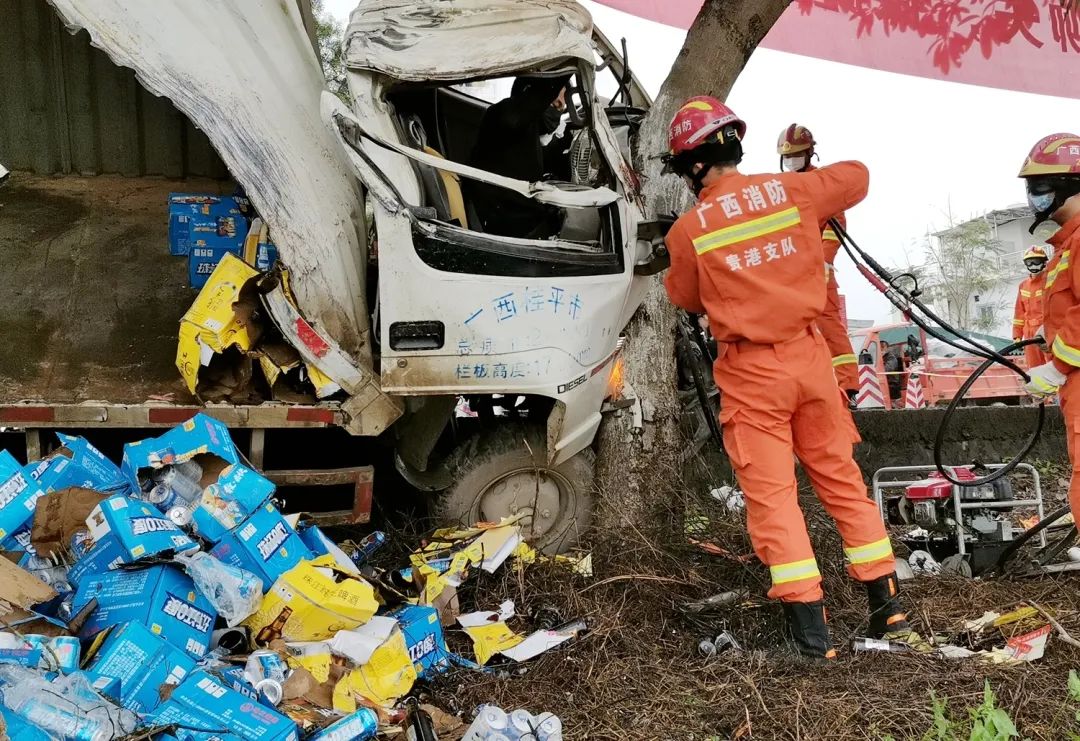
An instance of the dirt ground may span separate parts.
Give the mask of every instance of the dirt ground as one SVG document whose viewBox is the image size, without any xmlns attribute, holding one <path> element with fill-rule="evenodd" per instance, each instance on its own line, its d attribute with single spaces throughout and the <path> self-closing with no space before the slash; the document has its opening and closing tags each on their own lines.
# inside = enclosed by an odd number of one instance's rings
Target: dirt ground
<svg viewBox="0 0 1080 741">
<path fill-rule="evenodd" d="M 949 717 L 962 721 L 981 701 L 987 680 L 1025 739 L 1063 739 L 1080 728 L 1073 716 L 1080 707 L 1067 697 L 1068 670 L 1080 667 L 1080 650 L 1052 637 L 1043 660 L 1021 666 L 991 666 L 972 660 L 952 661 L 909 654 L 853 654 L 850 643 L 865 630 L 865 594 L 843 572 L 841 543 L 830 522 L 808 491 L 804 503 L 825 581 L 833 640 L 841 652 L 838 662 L 828 664 L 802 663 L 778 654 L 782 618 L 779 606 L 762 599 L 769 583 L 766 569 L 755 561 L 736 559 L 752 553 L 741 515 L 732 516 L 693 486 L 680 486 L 679 493 L 657 492 L 657 501 L 669 500 L 647 533 L 631 529 L 596 533 L 591 547 L 596 574 L 591 578 L 573 575 L 558 567 L 534 565 L 519 571 L 508 567 L 462 589 L 463 609 L 492 609 L 504 599 L 513 599 L 520 617 L 511 625 L 523 633 L 535 627 L 540 614 L 588 620 L 590 634 L 522 666 L 511 666 L 486 674 L 456 669 L 431 689 L 433 702 L 449 711 L 470 714 L 481 702 L 557 713 L 563 719 L 566 739 L 922 739 L 934 724 L 930 694 L 947 701 Z M 977 617 L 987 610 L 1005 612 L 1028 599 L 1056 614 L 1064 628 L 1080 638 L 1080 598 L 1075 577 L 983 581 L 938 575 L 905 583 L 903 599 L 916 628 L 924 635 L 953 633 L 963 619 Z M 681 605 L 726 590 L 746 590 L 748 600 L 706 616 L 686 614 Z M 709 555 L 688 542 L 684 528 L 687 510 L 710 521 L 702 538 L 721 545 L 736 558 Z M 698 654 L 698 642 L 729 629 L 745 650 L 707 659 Z M 1049 471 L 1044 487 L 1063 496 L 1061 476 Z M 451 648 L 471 657 L 467 641 L 450 630 Z"/>
<path fill-rule="evenodd" d="M 187 259 L 168 255 L 168 194 L 173 191 L 219 192 L 227 186 L 216 181 L 116 177 L 51 177 L 16 173 L 0 194 L 0 335 L 5 339 L 0 354 L 0 396 L 5 401 L 40 400 L 66 404 L 98 399 L 116 402 L 140 402 L 163 395 L 182 401 L 188 398 L 175 365 L 176 337 L 179 321 L 198 293 L 188 287 Z"/>
</svg>

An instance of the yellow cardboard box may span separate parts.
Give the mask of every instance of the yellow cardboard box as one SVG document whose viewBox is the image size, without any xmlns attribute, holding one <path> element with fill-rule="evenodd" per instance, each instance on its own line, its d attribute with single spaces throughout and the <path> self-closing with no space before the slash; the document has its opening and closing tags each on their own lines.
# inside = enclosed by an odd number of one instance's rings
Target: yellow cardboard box
<svg viewBox="0 0 1080 741">
<path fill-rule="evenodd" d="M 368 621 L 379 607 L 373 588 L 361 577 L 339 569 L 333 556 L 327 555 L 310 561 L 304 560 L 278 578 L 264 599 L 258 611 L 244 621 L 261 646 L 279 638 L 289 641 L 319 641 L 329 639 L 340 630 L 354 629 Z"/>
<path fill-rule="evenodd" d="M 260 334 L 260 327 L 251 320 L 258 303 L 253 291 L 245 291 L 245 286 L 259 275 L 258 271 L 233 255 L 227 254 L 220 262 L 181 321 L 176 364 L 191 393 L 195 393 L 200 367 L 208 363 L 210 354 L 222 352 L 231 345 L 247 353 L 255 346 Z"/>
<path fill-rule="evenodd" d="M 379 705 L 390 706 L 410 691 L 418 675 L 409 653 L 404 634 L 396 627 L 390 637 L 373 653 L 367 663 L 345 675 L 336 685 L 333 694 L 333 705 L 335 710 L 346 713 L 355 712 L 357 708 L 356 695 L 366 698 Z"/>
</svg>

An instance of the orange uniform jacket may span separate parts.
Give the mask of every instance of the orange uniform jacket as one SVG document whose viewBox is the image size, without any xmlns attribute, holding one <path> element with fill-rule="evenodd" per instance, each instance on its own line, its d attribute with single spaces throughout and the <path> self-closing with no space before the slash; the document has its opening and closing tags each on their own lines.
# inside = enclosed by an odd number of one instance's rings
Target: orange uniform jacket
<svg viewBox="0 0 1080 741">
<path fill-rule="evenodd" d="M 1044 293 L 1044 335 L 1051 350 L 1055 366 L 1064 373 L 1068 374 L 1080 365 L 1080 268 L 1080 216 L 1076 216 L 1060 228 L 1048 241 L 1054 248 L 1055 253 L 1045 272 L 1046 278 Z M 1071 255 L 1075 249 L 1078 255 Z"/>
<path fill-rule="evenodd" d="M 756 343 L 775 343 L 787 341 L 819 319 L 826 306 L 827 287 L 821 233 L 825 220 L 857 204 L 867 193 L 868 173 L 864 165 L 857 162 L 841 162 L 808 172 L 758 175 L 727 174 L 703 190 L 698 205 L 675 223 L 666 237 L 672 262 L 664 283 L 674 304 L 694 313 L 707 313 L 714 337 L 721 343 L 746 339 Z"/>
<path fill-rule="evenodd" d="M 1013 341 L 1034 337 L 1036 332 L 1043 326 L 1043 318 L 1044 290 L 1046 285 L 1048 271 L 1044 270 L 1038 274 L 1028 277 L 1020 284 L 1015 305 L 1013 325 Z"/>
<path fill-rule="evenodd" d="M 822 598 L 821 576 L 799 504 L 793 457 L 798 457 L 824 507 L 837 522 L 852 577 L 868 582 L 893 572 L 896 564 L 880 513 L 870 498 L 851 451 L 856 432 L 831 368 L 830 351 L 816 327 L 826 306 L 827 290 L 822 232 L 823 221 L 858 203 L 867 193 L 869 173 L 860 162 L 843 162 L 807 172 L 759 175 L 723 174 L 701 192 L 697 206 L 678 219 L 666 237 L 672 265 L 664 283 L 673 302 L 688 311 L 708 314 L 713 336 L 723 345 L 713 371 L 722 397 L 720 414 L 725 447 L 746 500 L 747 526 L 755 552 L 771 572 L 770 597 L 791 602 L 813 602 Z"/>
<path fill-rule="evenodd" d="M 1062 226 L 1048 241 L 1054 248 L 1054 256 L 1045 270 L 1046 278 L 1044 293 L 1044 335 L 1052 353 L 1052 361 L 1059 371 L 1066 374 L 1066 381 L 1059 393 L 1072 469 L 1069 498 L 1073 515 L 1080 523 L 1080 413 L 1080 374 L 1074 372 L 1080 365 L 1080 244 L 1080 214 Z"/>
<path fill-rule="evenodd" d="M 1019 287 L 1015 307 L 1013 325 L 1013 340 L 1034 338 L 1044 323 L 1044 296 L 1048 270 L 1043 271 L 1024 280 Z M 1024 351 L 1028 368 L 1033 368 L 1048 362 L 1049 358 L 1040 345 L 1026 345 Z"/>
<path fill-rule="evenodd" d="M 846 325 L 840 312 L 840 300 L 834 265 L 840 245 L 839 238 L 830 226 L 826 226 L 822 233 L 822 243 L 826 266 L 827 295 L 825 308 L 817 323 L 831 354 L 834 371 L 840 387 L 846 391 L 859 389 L 857 359 L 851 344 Z M 846 229 L 844 213 L 833 216 Z"/>
</svg>

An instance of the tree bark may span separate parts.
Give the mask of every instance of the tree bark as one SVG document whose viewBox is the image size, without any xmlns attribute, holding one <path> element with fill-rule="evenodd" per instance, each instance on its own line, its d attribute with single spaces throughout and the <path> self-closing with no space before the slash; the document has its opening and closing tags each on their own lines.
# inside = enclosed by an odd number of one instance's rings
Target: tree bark
<svg viewBox="0 0 1080 741">
<path fill-rule="evenodd" d="M 627 341 L 623 351 L 627 380 L 644 407 L 646 420 L 643 433 L 632 437 L 627 416 L 610 418 L 602 426 L 598 440 L 597 483 L 599 490 L 597 522 L 601 530 L 647 534 L 657 501 L 656 496 L 678 480 L 680 407 L 676 393 L 675 326 L 677 311 L 669 302 L 659 276 L 626 331 Z M 707 0 L 687 35 L 684 44 L 639 133 L 637 170 L 642 176 L 644 197 L 653 215 L 682 211 L 691 204 L 690 193 L 679 178 L 662 176 L 661 155 L 668 150 L 668 124 L 686 98 L 705 94 L 724 99 L 755 48 L 786 8 L 791 0 Z"/>
</svg>

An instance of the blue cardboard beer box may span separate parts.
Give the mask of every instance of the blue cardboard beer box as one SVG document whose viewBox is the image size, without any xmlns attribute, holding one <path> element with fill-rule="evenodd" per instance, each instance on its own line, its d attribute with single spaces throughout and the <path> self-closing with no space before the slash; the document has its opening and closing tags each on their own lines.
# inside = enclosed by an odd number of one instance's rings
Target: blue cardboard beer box
<svg viewBox="0 0 1080 741">
<path fill-rule="evenodd" d="M 260 694 L 246 678 L 244 668 L 237 666 L 229 666 L 227 667 L 205 670 L 230 689 L 239 693 L 252 700 L 260 701 Z"/>
<path fill-rule="evenodd" d="M 113 495 L 95 507 L 87 519 L 87 525 L 94 540 L 98 541 L 111 536 L 119 545 L 123 562 L 128 563 L 147 557 L 169 552 L 182 553 L 198 549 L 198 544 L 150 504 L 120 495 Z"/>
<path fill-rule="evenodd" d="M 57 433 L 57 437 L 62 447 L 48 457 L 29 466 L 31 476 L 42 490 L 47 493 L 73 487 L 85 488 L 104 493 L 128 493 L 129 487 L 119 468 L 84 438 Z"/>
<path fill-rule="evenodd" d="M 180 425 L 155 438 L 150 438 L 125 445 L 121 467 L 122 473 L 135 490 L 139 490 L 143 481 L 149 477 L 154 470 L 177 463 L 194 460 L 204 468 L 204 481 L 210 476 L 214 477 L 229 464 L 241 463 L 240 455 L 225 424 L 203 413 L 199 413 Z"/>
<path fill-rule="evenodd" d="M 84 578 L 110 570 L 116 570 L 125 560 L 125 554 L 118 541 L 111 533 L 95 541 L 94 545 L 72 565 L 68 572 L 68 582 L 74 587 L 78 587 Z"/>
<path fill-rule="evenodd" d="M 267 502 L 276 489 L 273 483 L 253 470 L 238 464 L 230 464 L 218 474 L 217 481 L 206 486 L 200 503 L 193 513 L 193 524 L 198 534 L 213 543 L 219 541 L 230 530 L 235 528 Z"/>
<path fill-rule="evenodd" d="M 204 414 L 198 414 L 188 421 L 157 438 L 143 440 L 125 446 L 122 467 L 124 475 L 132 486 L 139 486 L 157 469 L 167 465 L 193 460 L 202 467 L 203 473 L 200 483 L 204 488 L 201 502 L 193 513 L 193 525 L 200 535 L 213 543 L 240 524 L 263 505 L 275 491 L 274 483 L 240 463 L 241 457 L 225 424 Z"/>
<path fill-rule="evenodd" d="M 192 225 L 200 222 L 213 221 L 222 216 L 243 216 L 244 208 L 235 197 L 207 194 L 171 193 L 169 199 L 169 215 L 168 238 L 170 254 L 176 256 L 188 256 L 192 241 Z"/>
<path fill-rule="evenodd" d="M 445 672 L 450 665 L 450 655 L 446 645 L 442 627 L 437 610 L 431 607 L 422 605 L 403 605 L 386 614 L 396 619 L 404 635 L 409 654 L 420 679 L 432 679 L 435 674 Z"/>
<path fill-rule="evenodd" d="M 37 484 L 18 463 L 10 453 L 5 450 L 0 450 L 0 542 L 29 523 L 33 516 L 37 502 L 44 493 Z"/>
<path fill-rule="evenodd" d="M 146 713 L 155 709 L 161 702 L 161 689 L 167 685 L 179 685 L 195 668 L 196 661 L 185 652 L 174 646 L 139 622 L 126 622 L 98 634 L 89 648 L 85 670 L 96 678 L 107 677 L 119 680 L 120 686 L 118 700 L 125 707 L 137 713 Z"/>
<path fill-rule="evenodd" d="M 76 613 L 93 600 L 97 599 L 97 608 L 88 618 L 79 633 L 79 637 L 85 639 L 116 624 L 127 622 L 139 622 L 170 643 L 197 658 L 203 657 L 208 649 L 217 614 L 208 599 L 196 589 L 193 580 L 180 569 L 165 565 L 157 565 L 145 569 L 112 571 L 82 579 L 74 599 L 73 608 Z"/>
<path fill-rule="evenodd" d="M 32 533 L 32 528 L 30 522 L 21 527 L 15 532 L 10 534 L 2 541 L 0 541 L 0 550 L 12 552 L 23 552 L 24 556 L 19 565 L 24 566 L 23 560 L 30 556 L 36 556 L 36 549 L 31 541 Z"/>
<path fill-rule="evenodd" d="M 301 540 L 314 556 L 332 556 L 340 569 L 360 576 L 360 570 L 349 556 L 316 525 L 306 523 L 295 526 Z M 293 515 L 286 518 L 287 520 L 294 517 L 298 518 L 298 515 Z"/>
<path fill-rule="evenodd" d="M 296 741 L 300 735 L 295 722 L 284 715 L 230 688 L 211 673 L 200 670 L 194 672 L 174 690 L 168 700 L 160 706 L 150 719 L 154 725 L 177 725 L 173 733 L 179 741 L 206 741 L 212 738 L 226 741 Z M 227 733 L 217 734 L 195 731 L 190 729 L 227 729 Z"/>
<path fill-rule="evenodd" d="M 239 526 L 227 532 L 211 550 L 211 554 L 223 562 L 252 572 L 262 580 L 265 589 L 269 589 L 280 575 L 294 567 L 302 560 L 312 560 L 314 556 L 273 504 L 266 503 Z"/>
<path fill-rule="evenodd" d="M 239 257 L 241 252 L 241 245 L 231 246 L 220 246 L 192 245 L 189 257 L 188 277 L 190 288 L 203 288 L 220 262 L 228 253 Z"/>
</svg>

